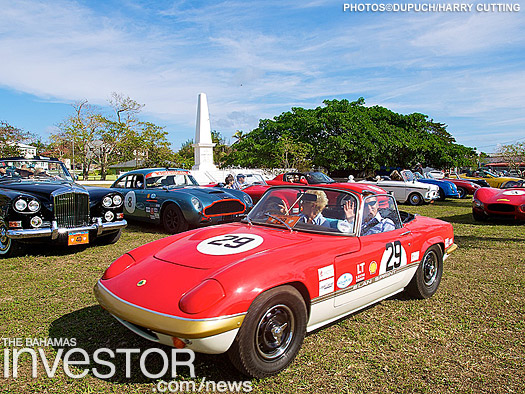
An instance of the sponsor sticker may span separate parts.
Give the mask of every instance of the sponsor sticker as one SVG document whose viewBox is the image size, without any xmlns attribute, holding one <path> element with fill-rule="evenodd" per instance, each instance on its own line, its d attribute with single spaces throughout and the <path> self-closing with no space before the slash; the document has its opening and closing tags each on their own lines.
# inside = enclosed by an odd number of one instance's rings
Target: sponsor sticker
<svg viewBox="0 0 525 394">
<path fill-rule="evenodd" d="M 411 253 L 411 262 L 414 262 L 419 260 L 420 252 L 418 251 L 416 251 Z"/>
<path fill-rule="evenodd" d="M 156 171 L 150 173 L 145 176 L 146 178 L 155 177 L 165 176 L 174 175 L 185 175 L 189 173 L 188 171 Z"/>
<path fill-rule="evenodd" d="M 321 296 L 332 293 L 334 290 L 334 277 L 330 277 L 332 278 L 329 278 L 319 282 L 319 296 Z"/>
<path fill-rule="evenodd" d="M 264 240 L 261 236 L 253 234 L 237 233 L 235 234 L 226 234 L 212 237 L 200 242 L 197 246 L 197 250 L 201 253 L 208 255 L 229 255 L 242 253 L 253 249 L 262 244 Z"/>
<path fill-rule="evenodd" d="M 330 277 L 333 277 L 334 275 L 334 266 L 332 265 L 328 265 L 330 266 L 323 267 L 318 269 L 318 273 L 319 281 L 321 281 Z"/>
<path fill-rule="evenodd" d="M 357 268 L 356 283 L 365 279 L 365 262 L 357 264 Z"/>
<path fill-rule="evenodd" d="M 377 269 L 377 265 L 376 261 L 372 261 L 369 265 L 369 273 L 372 275 L 376 273 Z"/>
<path fill-rule="evenodd" d="M 131 214 L 135 211 L 136 207 L 136 196 L 134 191 L 129 191 L 125 196 L 124 202 L 124 206 L 127 212 Z"/>
<path fill-rule="evenodd" d="M 352 283 L 353 279 L 353 277 L 351 273 L 344 273 L 338 278 L 337 283 L 338 288 L 342 289 L 347 287 Z"/>
<path fill-rule="evenodd" d="M 396 240 L 397 241 L 387 243 L 380 263 L 380 269 L 379 273 L 380 275 L 401 267 L 407 265 L 407 257 L 406 252 L 400 241 Z"/>
</svg>

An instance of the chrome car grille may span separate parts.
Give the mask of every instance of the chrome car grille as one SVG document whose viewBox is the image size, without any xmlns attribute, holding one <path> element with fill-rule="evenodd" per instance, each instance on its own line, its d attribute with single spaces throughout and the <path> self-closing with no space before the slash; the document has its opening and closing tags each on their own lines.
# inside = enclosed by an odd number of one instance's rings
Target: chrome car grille
<svg viewBox="0 0 525 394">
<path fill-rule="evenodd" d="M 490 204 L 486 207 L 489 211 L 498 212 L 506 212 L 510 213 L 515 211 L 515 210 L 514 206 L 507 204 Z"/>
<path fill-rule="evenodd" d="M 89 195 L 82 193 L 64 193 L 66 194 L 61 194 L 54 197 L 54 211 L 55 219 L 59 227 L 72 228 L 74 227 L 85 226 L 89 224 Z"/>
<path fill-rule="evenodd" d="M 204 215 L 207 216 L 232 215 L 235 214 L 243 213 L 245 209 L 245 205 L 238 200 L 221 200 L 209 206 L 204 208 Z"/>
</svg>

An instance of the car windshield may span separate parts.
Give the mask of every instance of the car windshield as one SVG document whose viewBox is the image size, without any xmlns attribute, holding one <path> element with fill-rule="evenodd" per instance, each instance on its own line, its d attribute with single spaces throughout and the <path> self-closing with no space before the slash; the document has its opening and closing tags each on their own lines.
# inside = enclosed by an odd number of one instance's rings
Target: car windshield
<svg viewBox="0 0 525 394">
<path fill-rule="evenodd" d="M 261 175 L 257 174 L 246 174 L 245 177 L 245 181 L 241 186 L 241 190 L 247 187 L 254 185 L 267 185 L 266 181 L 264 179 Z"/>
<path fill-rule="evenodd" d="M 186 171 L 170 170 L 165 170 L 161 171 L 155 171 L 150 173 L 145 176 L 146 180 L 146 188 L 171 187 L 198 186 L 198 182 L 193 178 L 193 176 Z"/>
<path fill-rule="evenodd" d="M 249 214 L 247 220 L 251 223 L 282 227 L 302 231 L 310 231 L 326 233 L 351 235 L 355 234 L 355 224 L 353 218 L 356 214 L 357 204 L 357 199 L 354 194 L 337 190 L 301 187 L 281 187 L 269 190 Z"/>
<path fill-rule="evenodd" d="M 70 174 L 65 166 L 62 162 L 56 161 L 32 159 L 4 159 L 0 161 L 0 181 L 19 180 L 28 180 L 48 181 L 50 182 L 61 181 L 74 182 L 73 178 Z"/>
<path fill-rule="evenodd" d="M 335 183 L 335 181 L 331 178 L 325 174 L 321 172 L 310 172 L 306 174 L 307 180 L 309 184 L 320 184 Z"/>
<path fill-rule="evenodd" d="M 407 182 L 411 182 L 415 180 L 416 178 L 413 172 L 409 170 L 405 170 L 401 171 L 401 173 L 402 176 L 404 181 Z"/>
</svg>

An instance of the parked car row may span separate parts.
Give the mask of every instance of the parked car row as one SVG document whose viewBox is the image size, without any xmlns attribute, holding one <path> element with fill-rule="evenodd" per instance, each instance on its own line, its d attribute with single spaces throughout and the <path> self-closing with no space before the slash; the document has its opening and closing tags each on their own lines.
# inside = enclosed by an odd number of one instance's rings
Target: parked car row
<svg viewBox="0 0 525 394">
<path fill-rule="evenodd" d="M 399 211 L 397 201 L 415 205 L 449 197 L 459 198 L 473 192 L 473 214 L 476 221 L 492 216 L 507 216 L 525 220 L 525 190 L 523 183 L 516 182 L 507 189 L 487 188 L 416 175 L 408 170 L 401 171 L 400 179 L 357 182 L 336 182 L 321 172 L 288 172 L 267 181 L 253 174 L 244 174 L 247 181 L 236 190 L 213 185 L 199 186 L 189 171 L 169 168 L 140 169 L 123 174 L 108 189 L 79 186 L 60 161 L 38 157 L 33 160 L 14 158 L 0 159 L 0 256 L 7 257 L 18 247 L 33 242 L 51 242 L 70 246 L 116 242 L 129 219 L 158 224 L 172 235 L 142 246 L 124 254 L 110 265 L 95 286 L 95 296 L 102 307 L 132 332 L 156 343 L 212 354 L 226 353 L 234 366 L 246 376 L 262 378 L 279 373 L 295 360 L 306 334 L 402 291 L 416 298 L 430 298 L 438 290 L 446 259 L 456 248 L 452 224 L 440 220 Z M 217 226 L 199 228 L 209 223 Z"/>
</svg>

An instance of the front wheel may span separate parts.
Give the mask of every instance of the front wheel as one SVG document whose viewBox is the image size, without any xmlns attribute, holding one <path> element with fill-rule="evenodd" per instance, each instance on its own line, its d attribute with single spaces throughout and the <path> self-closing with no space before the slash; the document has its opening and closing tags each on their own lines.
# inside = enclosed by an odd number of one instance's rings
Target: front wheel
<svg viewBox="0 0 525 394">
<path fill-rule="evenodd" d="M 407 292 L 415 298 L 424 299 L 428 298 L 435 294 L 441 281 L 443 270 L 443 254 L 441 248 L 437 245 L 433 245 L 427 249 L 413 278 L 407 287 Z"/>
<path fill-rule="evenodd" d="M 440 188 L 438 192 L 438 201 L 445 201 L 446 197 L 444 190 Z"/>
<path fill-rule="evenodd" d="M 162 211 L 162 224 L 164 229 L 167 233 L 172 234 L 179 233 L 187 230 L 189 226 L 184 217 L 179 207 L 174 204 L 170 204 Z"/>
<path fill-rule="evenodd" d="M 7 236 L 7 228 L 2 223 L 0 226 L 0 258 L 4 257 L 5 258 L 14 256 L 19 249 L 18 243 Z"/>
<path fill-rule="evenodd" d="M 467 197 L 467 192 L 465 188 L 461 187 L 457 187 L 458 192 L 459 194 L 459 198 L 462 199 Z"/>
<path fill-rule="evenodd" d="M 487 219 L 487 217 L 483 212 L 479 213 L 478 211 L 474 210 L 472 212 L 473 217 L 475 221 L 486 221 Z"/>
<path fill-rule="evenodd" d="M 416 206 L 421 204 L 423 200 L 421 195 L 418 193 L 414 193 L 410 194 L 408 199 L 408 203 L 413 206 Z"/>
<path fill-rule="evenodd" d="M 281 286 L 267 291 L 256 298 L 250 307 L 234 342 L 228 351 L 228 355 L 233 365 L 245 375 L 256 378 L 262 378 L 274 375 L 286 368 L 295 358 L 302 344 L 306 332 L 307 312 L 304 300 L 298 290 L 291 286 Z"/>
</svg>

